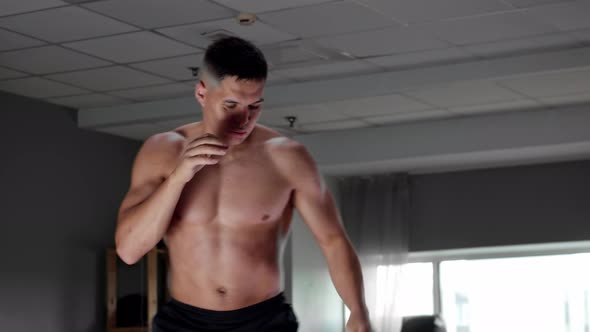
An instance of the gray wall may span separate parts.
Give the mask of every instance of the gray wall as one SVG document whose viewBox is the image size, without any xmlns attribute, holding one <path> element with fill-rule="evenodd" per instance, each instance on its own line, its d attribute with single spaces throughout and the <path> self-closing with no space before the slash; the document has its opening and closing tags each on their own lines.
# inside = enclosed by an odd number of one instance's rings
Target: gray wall
<svg viewBox="0 0 590 332">
<path fill-rule="evenodd" d="M 71 331 L 104 331 L 104 249 L 113 245 L 116 213 L 121 200 L 127 189 L 131 165 L 140 143 L 116 137 L 78 129 L 76 125 L 74 111 L 14 95 L 0 93 L 0 161 L 0 233 L 2 237 L 0 244 L 0 330 L 13 332 L 26 331 L 66 332 Z"/>
<path fill-rule="evenodd" d="M 308 332 L 341 332 L 343 328 L 343 304 L 331 280 L 325 258 L 317 242 L 299 214 L 295 213 L 293 221 L 292 236 L 292 304 L 300 323 L 298 330 Z M 331 178 L 326 178 L 326 182 L 336 196 L 335 181 Z"/>
<path fill-rule="evenodd" d="M 289 235 L 283 252 L 282 261 L 282 280 L 283 284 L 284 294 L 288 302 L 292 304 L 292 282 L 293 280 L 292 275 L 293 271 L 292 254 L 292 230 Z"/>
<path fill-rule="evenodd" d="M 450 173 L 413 176 L 411 190 L 412 196 L 410 250 L 415 251 L 536 243 L 590 240 L 590 161 L 561 163 Z"/>
</svg>

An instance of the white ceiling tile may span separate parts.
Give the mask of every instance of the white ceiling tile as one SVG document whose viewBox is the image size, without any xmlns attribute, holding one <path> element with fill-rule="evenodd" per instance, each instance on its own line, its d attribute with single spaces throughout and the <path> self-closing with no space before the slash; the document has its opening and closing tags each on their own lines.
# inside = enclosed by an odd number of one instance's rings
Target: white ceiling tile
<svg viewBox="0 0 590 332">
<path fill-rule="evenodd" d="M 357 0 L 392 17 L 398 21 L 406 23 L 416 23 L 477 15 L 513 9 L 508 4 L 498 0 L 447 0 L 443 1 L 423 0 L 398 0 L 394 1 L 388 0 Z"/>
<path fill-rule="evenodd" d="M 585 104 L 590 102 L 590 88 L 588 90 L 580 93 L 570 94 L 551 97 L 542 97 L 538 98 L 539 102 L 544 105 L 555 107 L 565 106 L 575 104 Z"/>
<path fill-rule="evenodd" d="M 295 82 L 295 81 L 287 77 L 282 76 L 273 71 L 269 71 L 266 82 L 267 85 L 277 85 L 291 83 Z"/>
<path fill-rule="evenodd" d="M 49 102 L 57 104 L 80 109 L 83 108 L 106 107 L 110 106 L 126 104 L 130 103 L 129 101 L 111 96 L 103 94 L 86 94 L 82 95 L 65 97 L 52 98 L 48 99 Z"/>
<path fill-rule="evenodd" d="M 33 98 L 45 98 L 88 93 L 89 91 L 41 78 L 35 77 L 25 78 L 3 81 L 0 82 L 0 90 Z"/>
<path fill-rule="evenodd" d="M 146 101 L 164 99 L 179 97 L 189 97 L 194 96 L 194 90 L 187 85 L 178 83 L 169 84 L 122 90 L 110 91 L 109 94 L 128 99 L 139 101 Z"/>
<path fill-rule="evenodd" d="M 187 54 L 197 52 L 197 49 L 151 32 L 145 31 L 113 36 L 97 38 L 89 40 L 64 44 L 65 46 L 106 59 L 121 63 L 137 62 L 141 61 Z"/>
<path fill-rule="evenodd" d="M 0 28 L 0 51 L 5 51 L 24 48 L 42 45 L 45 44 L 44 42 L 25 36 L 9 31 Z"/>
<path fill-rule="evenodd" d="M 32 11 L 61 6 L 68 5 L 65 2 L 56 0 L 29 0 L 25 1 L 21 0 L 2 0 L 0 3 L 0 16 L 3 16 Z"/>
<path fill-rule="evenodd" d="M 590 28 L 590 1 L 573 1 L 565 3 L 548 6 L 537 7 L 530 10 L 531 15 L 538 17 L 547 22 L 554 25 L 563 30 L 572 30 L 577 29 Z"/>
<path fill-rule="evenodd" d="M 189 68 L 192 67 L 200 67 L 204 53 L 196 53 L 189 55 L 159 60 L 150 61 L 133 64 L 129 66 L 176 80 L 189 80 L 194 79 L 192 72 Z"/>
<path fill-rule="evenodd" d="M 378 72 L 380 69 L 368 63 L 357 60 L 351 61 L 342 61 L 322 64 L 309 66 L 304 66 L 285 69 L 279 69 L 274 72 L 280 75 L 299 81 L 323 78 L 333 78 L 351 75 L 365 74 Z"/>
<path fill-rule="evenodd" d="M 583 70 L 565 71 L 545 74 L 533 75 L 497 81 L 500 85 L 508 87 L 521 93 L 527 96 L 539 98 L 579 93 L 589 90 L 590 84 L 590 69 L 581 69 Z"/>
<path fill-rule="evenodd" d="M 540 21 L 522 11 L 517 12 L 513 12 L 489 15 L 477 17 L 445 21 L 429 24 L 424 27 L 440 38 L 458 45 L 470 44 L 472 43 L 498 41 L 505 39 L 513 39 L 542 34 L 558 32 L 558 30 L 549 24 Z"/>
<path fill-rule="evenodd" d="M 0 53 L 0 61 L 4 66 L 30 73 L 37 74 L 43 74 L 52 73 L 105 66 L 109 65 L 112 63 L 57 46 L 43 46 L 39 47 Z"/>
<path fill-rule="evenodd" d="M 80 4 L 89 2 L 102 1 L 100 0 L 61 0 L 70 4 Z"/>
<path fill-rule="evenodd" d="M 420 111 L 430 109 L 433 107 L 431 106 L 397 94 L 393 94 L 391 95 L 377 96 L 373 97 L 335 101 L 321 104 L 323 107 L 329 109 L 339 112 L 352 117 L 363 117 L 389 114 L 396 113 L 403 113 L 413 111 Z"/>
<path fill-rule="evenodd" d="M 233 0 L 214 0 L 216 2 L 239 11 L 242 12 L 254 13 L 258 13 L 270 11 L 274 11 L 282 9 L 305 6 L 325 2 L 334 1 L 332 0 L 259 0 L 255 1 Z"/>
<path fill-rule="evenodd" d="M 144 123 L 146 124 L 134 124 L 130 125 L 116 126 L 104 128 L 100 128 L 96 129 L 96 131 L 133 139 L 143 141 L 151 136 L 156 134 L 162 132 L 162 128 L 152 124 Z"/>
<path fill-rule="evenodd" d="M 471 105 L 451 108 L 448 110 L 455 113 L 466 114 L 476 114 L 498 112 L 515 111 L 524 109 L 528 109 L 536 107 L 541 107 L 542 105 L 535 101 L 530 99 L 523 99 L 517 100 L 496 103 Z"/>
<path fill-rule="evenodd" d="M 575 50 L 569 52 L 562 50 L 543 51 L 530 54 L 512 55 L 510 56 L 509 61 L 486 61 L 486 72 L 490 74 L 492 79 L 501 79 L 500 76 L 504 76 L 504 78 L 513 77 L 526 77 L 527 73 L 531 75 L 543 73 L 547 73 L 548 68 L 553 68 L 553 71 L 557 70 L 555 65 L 560 62 L 568 64 L 571 61 L 577 62 L 581 58 L 590 55 L 590 50 L 586 51 L 583 48 L 581 52 Z M 509 75 L 511 71 L 524 73 L 519 75 Z M 496 75 L 497 72 L 508 73 L 501 75 Z M 554 57 L 557 54 L 563 54 L 558 58 Z M 534 60 L 531 60 L 531 55 L 534 54 Z M 570 70 L 575 67 L 564 67 Z"/>
<path fill-rule="evenodd" d="M 297 41 L 291 41 L 277 44 L 262 46 L 261 49 L 270 67 L 273 68 L 307 62 L 315 60 L 323 60 L 330 57 L 320 50 L 318 52 L 316 45 L 309 45 L 305 42 L 299 40 Z"/>
<path fill-rule="evenodd" d="M 28 76 L 27 74 L 9 69 L 1 67 L 0 68 L 0 80 L 2 80 L 16 78 Z"/>
<path fill-rule="evenodd" d="M 343 121 L 339 121 L 309 124 L 300 126 L 297 130 L 308 133 L 325 131 L 338 130 L 350 129 L 357 128 L 370 127 L 371 125 L 363 121 L 357 120 L 347 120 Z"/>
<path fill-rule="evenodd" d="M 448 118 L 456 116 L 456 115 L 447 111 L 441 110 L 426 110 L 424 111 L 416 111 L 386 115 L 378 116 L 367 117 L 363 119 L 365 121 L 373 125 L 390 125 L 395 123 L 399 123 L 415 121 Z"/>
<path fill-rule="evenodd" d="M 493 82 L 482 81 L 464 82 L 451 84 L 442 86 L 405 90 L 405 94 L 419 99 L 442 108 L 463 106 L 468 105 L 506 101 L 519 100 L 523 97 L 507 89 L 497 86 Z"/>
<path fill-rule="evenodd" d="M 326 108 L 321 104 L 313 104 L 309 105 L 299 105 L 287 107 L 282 107 L 266 109 L 262 110 L 260 121 L 261 123 L 273 126 L 284 126 L 290 124 L 286 119 L 287 116 L 296 116 L 297 118 L 296 124 L 299 125 L 313 123 L 349 119 L 350 117 L 331 109 Z"/>
<path fill-rule="evenodd" d="M 288 126 L 267 126 L 273 130 L 277 131 L 280 134 L 286 137 L 293 137 L 301 133 L 297 130 Z"/>
<path fill-rule="evenodd" d="M 81 8 L 71 6 L 24 14 L 0 19 L 0 26 L 47 41 L 58 43 L 68 41 L 95 37 L 126 32 L 137 30 L 137 28 L 89 11 Z"/>
<path fill-rule="evenodd" d="M 183 84 L 189 87 L 193 90 L 195 89 L 197 83 L 198 83 L 197 79 L 190 79 L 192 80 L 187 80 L 179 82 L 181 84 Z"/>
<path fill-rule="evenodd" d="M 171 83 L 168 80 L 128 68 L 120 66 L 114 66 L 105 68 L 50 75 L 49 78 L 62 82 L 78 86 L 97 91 L 105 91 L 137 87 L 160 84 Z"/>
<path fill-rule="evenodd" d="M 176 129 L 177 128 L 191 123 L 201 121 L 203 115 L 199 113 L 195 113 L 197 114 L 191 116 L 171 119 L 163 121 L 159 121 L 153 124 L 167 131 Z"/>
<path fill-rule="evenodd" d="M 571 31 L 569 32 L 572 36 L 576 40 L 580 42 L 586 43 L 590 42 L 590 29 L 581 29 L 579 30 Z"/>
<path fill-rule="evenodd" d="M 341 1 L 296 8 L 263 14 L 259 15 L 262 20 L 278 28 L 300 37 L 310 37 L 340 34 L 357 31 L 376 29 L 383 27 L 397 25 L 394 21 L 364 6 L 348 1 Z"/>
<path fill-rule="evenodd" d="M 509 3 L 518 8 L 523 8 L 540 6 L 558 3 L 568 2 L 573 0 L 504 0 L 508 3 Z"/>
<path fill-rule="evenodd" d="M 245 39 L 257 44 L 263 44 L 276 43 L 293 39 L 296 37 L 289 34 L 278 30 L 262 22 L 258 22 L 249 26 L 238 25 L 236 18 L 225 19 L 200 23 L 167 28 L 157 30 L 158 32 L 176 39 L 201 48 L 206 48 L 212 41 L 205 36 L 211 34 L 220 33 L 237 36 Z"/>
<path fill-rule="evenodd" d="M 146 28 L 151 29 L 161 27 L 185 24 L 231 17 L 235 15 L 235 11 L 223 7 L 206 0 L 109 0 L 94 2 L 82 6 L 118 19 Z"/>
<path fill-rule="evenodd" d="M 449 62 L 455 62 L 459 60 L 466 61 L 475 59 L 469 54 L 459 48 L 455 47 L 454 48 L 450 48 L 408 53 L 376 57 L 373 57 L 362 59 L 366 61 L 388 69 L 397 69 L 421 65 L 428 65 L 439 64 Z"/>
<path fill-rule="evenodd" d="M 419 51 L 433 49 L 448 48 L 450 44 L 437 39 L 426 33 L 419 28 L 415 27 L 403 28 L 391 27 L 384 29 L 374 30 L 316 39 L 314 41 L 322 45 L 338 49 L 358 57 L 362 57 Z"/>
<path fill-rule="evenodd" d="M 462 47 L 465 51 L 478 56 L 496 56 L 535 51 L 572 46 L 576 43 L 575 38 L 569 34 L 565 33 L 550 33 L 544 35 L 512 40 L 508 40 L 486 43 L 466 45 Z"/>
</svg>

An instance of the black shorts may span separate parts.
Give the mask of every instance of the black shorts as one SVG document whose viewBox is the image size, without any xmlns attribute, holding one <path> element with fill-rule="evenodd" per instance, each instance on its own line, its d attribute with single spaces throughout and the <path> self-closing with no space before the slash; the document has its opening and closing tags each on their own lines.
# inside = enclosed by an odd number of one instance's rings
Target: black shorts
<svg viewBox="0 0 590 332">
<path fill-rule="evenodd" d="M 215 311 L 196 307 L 172 299 L 160 308 L 153 321 L 153 332 L 270 332 L 295 332 L 298 328 L 298 322 L 290 304 L 286 302 L 283 293 L 270 299 L 247 307 L 229 311 Z"/>
</svg>

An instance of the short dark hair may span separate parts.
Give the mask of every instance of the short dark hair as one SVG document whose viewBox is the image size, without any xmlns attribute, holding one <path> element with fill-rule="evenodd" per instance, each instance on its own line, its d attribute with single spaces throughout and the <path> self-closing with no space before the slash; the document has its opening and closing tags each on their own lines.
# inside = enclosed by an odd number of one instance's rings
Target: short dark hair
<svg viewBox="0 0 590 332">
<path fill-rule="evenodd" d="M 268 66 L 264 55 L 260 49 L 250 42 L 244 39 L 232 36 L 218 39 L 208 46 L 204 56 L 202 65 L 199 71 L 200 79 L 204 79 L 204 75 L 218 82 L 222 81 L 226 76 L 235 76 L 239 79 L 244 80 L 248 80 L 263 81 L 267 79 Z"/>
</svg>

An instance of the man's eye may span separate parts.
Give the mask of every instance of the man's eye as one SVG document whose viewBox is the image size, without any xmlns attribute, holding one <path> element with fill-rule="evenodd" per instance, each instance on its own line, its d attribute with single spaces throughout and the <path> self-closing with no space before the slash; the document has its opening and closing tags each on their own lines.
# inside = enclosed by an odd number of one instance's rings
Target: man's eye
<svg viewBox="0 0 590 332">
<path fill-rule="evenodd" d="M 233 109 L 237 106 L 234 104 L 227 104 L 224 106 L 228 109 Z"/>
<path fill-rule="evenodd" d="M 258 105 L 254 106 L 249 106 L 249 110 L 254 111 L 259 109 L 261 107 Z"/>
</svg>

